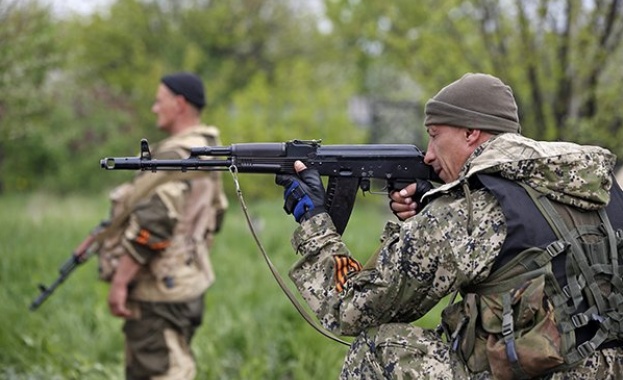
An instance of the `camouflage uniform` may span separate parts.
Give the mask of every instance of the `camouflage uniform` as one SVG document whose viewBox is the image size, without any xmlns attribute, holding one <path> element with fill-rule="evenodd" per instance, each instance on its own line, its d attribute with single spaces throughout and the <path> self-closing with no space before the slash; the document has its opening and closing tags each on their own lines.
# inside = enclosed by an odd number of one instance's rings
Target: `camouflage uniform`
<svg viewBox="0 0 623 380">
<path fill-rule="evenodd" d="M 219 172 L 188 172 L 162 171 L 156 173 L 142 172 L 130 183 L 122 185 L 111 194 L 115 211 L 131 209 L 128 221 L 117 236 L 104 243 L 105 249 L 100 254 L 101 277 L 105 280 L 110 279 L 120 255 L 128 254 L 142 266 L 130 287 L 128 294 L 128 306 L 135 316 L 126 320 L 123 328 L 126 339 L 126 378 L 131 379 L 193 379 L 196 371 L 190 343 L 196 329 L 201 323 L 204 310 L 203 294 L 215 279 L 209 257 L 209 249 L 214 235 L 218 230 L 227 205 Z M 217 128 L 198 125 L 165 139 L 154 147 L 151 155 L 157 159 L 178 159 L 188 157 L 192 146 L 220 145 Z"/>
<path fill-rule="evenodd" d="M 356 336 L 343 366 L 341 379 L 413 378 L 458 379 L 464 378 L 485 379 L 490 377 L 489 373 L 470 374 L 446 343 L 433 331 L 425 330 L 410 324 L 424 315 L 443 298 L 462 286 L 482 282 L 487 278 L 505 240 L 507 232 L 504 214 L 495 197 L 484 189 L 469 190 L 466 180 L 476 173 L 497 173 L 510 180 L 521 181 L 563 203 L 587 209 L 601 208 L 608 202 L 614 156 L 606 150 L 598 147 L 581 147 L 575 144 L 537 142 L 515 134 L 502 134 L 483 144 L 468 159 L 457 181 L 443 185 L 427 194 L 432 201 L 416 216 L 401 224 L 388 222 L 381 237 L 381 245 L 374 257 L 361 269 L 336 231 L 327 213 L 320 214 L 302 223 L 293 236 L 292 245 L 302 256 L 289 273 L 299 291 L 326 328 L 339 335 Z M 550 375 L 554 379 L 621 378 L 623 373 L 623 348 L 599 350 L 578 367 L 568 372 Z"/>
</svg>

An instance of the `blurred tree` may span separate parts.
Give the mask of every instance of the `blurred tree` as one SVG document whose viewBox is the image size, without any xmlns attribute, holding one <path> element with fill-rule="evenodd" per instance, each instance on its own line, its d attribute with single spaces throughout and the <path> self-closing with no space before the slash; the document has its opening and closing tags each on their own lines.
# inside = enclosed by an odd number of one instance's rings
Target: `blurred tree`
<svg viewBox="0 0 623 380">
<path fill-rule="evenodd" d="M 279 141 L 287 138 L 317 138 L 325 141 L 360 142 L 362 133 L 347 118 L 347 103 L 352 81 L 344 61 L 329 47 L 332 36 L 320 34 L 316 26 L 317 18 L 311 10 L 289 0 L 247 0 L 225 1 L 189 0 L 126 0 L 113 2 L 110 9 L 85 18 L 78 18 L 63 22 L 61 51 L 65 52 L 62 79 L 63 87 L 56 86 L 55 98 L 63 101 L 65 113 L 57 112 L 50 122 L 57 127 L 70 126 L 54 137 L 60 146 L 67 148 L 63 160 L 77 162 L 54 177 L 58 188 L 102 187 L 112 175 L 93 172 L 98 159 L 104 156 L 135 154 L 139 138 L 160 139 L 160 135 L 153 126 L 153 116 L 150 111 L 156 85 L 163 74 L 173 71 L 186 70 L 198 73 L 206 82 L 208 105 L 204 117 L 205 122 L 221 126 L 225 142 L 268 140 Z M 76 168 L 85 175 L 72 181 Z"/>
<path fill-rule="evenodd" d="M 623 100 L 623 92 L 617 88 L 623 79 L 620 64 L 623 60 L 623 3 L 619 0 L 584 1 L 578 0 L 467 0 L 426 0 L 415 2 L 407 0 L 374 3 L 346 0 L 327 1 L 328 14 L 335 33 L 343 39 L 345 46 L 357 46 L 355 53 L 362 79 L 368 77 L 374 62 L 382 62 L 410 74 L 429 96 L 446 84 L 468 71 L 489 72 L 502 78 L 514 88 L 519 102 L 524 133 L 538 139 L 568 139 L 583 143 L 599 143 L 623 155 L 623 144 L 618 143 L 623 137 L 621 125 L 623 110 L 618 106 Z M 376 91 L 364 86 L 363 91 Z"/>
<path fill-rule="evenodd" d="M 47 144 L 41 131 L 46 129 L 46 117 L 52 106 L 46 97 L 44 85 L 47 78 L 57 66 L 59 57 L 55 48 L 55 39 L 56 27 L 46 8 L 32 1 L 0 0 L 0 190 L 25 190 L 35 187 L 37 178 L 54 169 Z"/>
<path fill-rule="evenodd" d="M 76 38 L 72 43 L 78 51 L 75 68 L 81 72 L 80 79 L 87 86 L 99 81 L 113 93 L 124 97 L 136 107 L 140 119 L 148 119 L 150 115 L 148 106 L 152 100 L 154 84 L 163 73 L 176 70 L 188 70 L 198 73 L 206 82 L 210 108 L 228 107 L 234 95 L 245 88 L 256 74 L 261 73 L 267 77 L 267 85 L 273 86 L 276 67 L 280 62 L 299 57 L 310 57 L 320 46 L 310 25 L 314 21 L 304 13 L 298 14 L 287 0 L 238 0 L 234 1 L 168 0 L 151 1 L 128 0 L 114 2 L 108 14 L 98 14 L 81 22 Z"/>
<path fill-rule="evenodd" d="M 214 116 L 220 120 L 228 120 L 222 130 L 226 143 L 244 142 L 302 140 L 322 140 L 323 144 L 359 143 L 365 141 L 365 131 L 360 128 L 355 128 L 348 118 L 346 110 L 348 99 L 352 93 L 352 84 L 345 80 L 333 69 L 310 63 L 301 56 L 277 64 L 270 81 L 266 73 L 261 72 L 254 75 L 246 86 L 235 95 L 227 108 L 220 108 Z M 249 196 L 264 196 L 268 194 L 275 194 L 274 176 L 261 176 L 247 175 L 239 180 Z"/>
<path fill-rule="evenodd" d="M 93 14 L 66 19 L 53 19 L 48 9 L 34 0 L 0 0 L 0 179 L 7 189 L 43 188 L 61 191 L 109 187 L 116 179 L 132 173 L 102 174 L 97 163 L 103 156 L 136 154 L 139 138 L 161 139 L 150 110 L 158 78 L 167 72 L 185 70 L 197 72 L 205 80 L 209 99 L 204 121 L 222 127 L 224 143 L 247 141 L 277 141 L 292 138 L 322 139 L 325 144 L 367 142 L 366 132 L 347 119 L 348 98 L 362 94 L 378 104 L 408 104 L 413 107 L 467 71 L 491 72 L 509 83 L 516 92 L 525 134 L 535 138 L 572 140 L 582 143 L 597 143 L 623 155 L 621 119 L 623 94 L 617 86 L 623 78 L 619 63 L 623 61 L 623 2 L 619 0 L 437 0 L 374 2 L 343 0 L 304 2 L 285 0 L 118 0 Z M 420 113 L 413 112 L 401 124 L 421 129 Z"/>
</svg>

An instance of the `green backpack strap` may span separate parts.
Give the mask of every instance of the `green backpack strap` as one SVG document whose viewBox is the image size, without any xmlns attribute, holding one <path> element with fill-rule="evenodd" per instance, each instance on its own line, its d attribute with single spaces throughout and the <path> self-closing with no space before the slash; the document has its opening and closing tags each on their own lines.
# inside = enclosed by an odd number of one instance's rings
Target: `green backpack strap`
<svg viewBox="0 0 623 380">
<path fill-rule="evenodd" d="M 589 340 L 576 347 L 567 347 L 566 363 L 576 363 L 593 354 L 602 343 L 612 339 L 613 329 L 620 338 L 623 334 L 623 324 L 620 320 L 623 316 L 623 283 L 620 276 L 620 269 L 618 261 L 617 233 L 613 230 L 605 209 L 598 210 L 600 225 L 596 227 L 592 226 L 578 226 L 572 230 L 568 226 L 564 219 L 546 196 L 534 190 L 525 183 L 521 183 L 552 228 L 559 239 L 560 244 L 567 245 L 571 256 L 573 260 L 566 260 L 567 284 L 562 290 L 564 297 L 554 299 L 555 305 L 566 309 L 568 318 L 563 318 L 560 322 L 561 331 L 565 334 L 569 334 L 592 321 L 599 322 L 599 328 L 596 334 Z M 605 234 L 607 240 L 606 244 L 600 245 L 590 253 L 600 258 L 600 264 L 593 264 L 589 263 L 585 249 L 580 245 L 580 238 L 583 234 L 594 233 Z M 604 273 L 610 276 L 612 285 L 614 289 L 609 297 L 605 298 L 595 277 L 596 273 Z M 589 306 L 585 312 L 575 313 L 586 294 Z M 573 307 L 566 307 L 568 299 L 573 300 Z"/>
<path fill-rule="evenodd" d="M 511 296 L 510 292 L 505 292 L 502 297 L 503 305 L 502 334 L 506 350 L 506 355 L 510 364 L 511 369 L 515 379 L 529 379 L 530 377 L 523 369 L 520 364 L 515 344 L 515 334 Z"/>
</svg>

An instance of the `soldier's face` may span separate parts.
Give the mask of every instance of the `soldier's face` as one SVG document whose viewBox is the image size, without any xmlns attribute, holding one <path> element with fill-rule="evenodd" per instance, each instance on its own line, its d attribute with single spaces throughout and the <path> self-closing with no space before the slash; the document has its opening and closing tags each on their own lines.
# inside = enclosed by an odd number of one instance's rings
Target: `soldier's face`
<svg viewBox="0 0 623 380">
<path fill-rule="evenodd" d="M 166 132 L 171 132 L 181 110 L 179 102 L 180 102 L 180 97 L 172 92 L 164 85 L 160 84 L 157 90 L 156 97 L 151 109 L 154 114 L 156 114 L 158 128 Z"/>
<path fill-rule="evenodd" d="M 439 125 L 432 125 L 427 128 L 429 138 L 429 142 L 424 160 L 427 164 L 431 165 L 440 178 L 446 183 L 451 182 L 459 178 L 459 172 L 474 149 L 470 136 L 473 131 L 465 128 Z"/>
</svg>

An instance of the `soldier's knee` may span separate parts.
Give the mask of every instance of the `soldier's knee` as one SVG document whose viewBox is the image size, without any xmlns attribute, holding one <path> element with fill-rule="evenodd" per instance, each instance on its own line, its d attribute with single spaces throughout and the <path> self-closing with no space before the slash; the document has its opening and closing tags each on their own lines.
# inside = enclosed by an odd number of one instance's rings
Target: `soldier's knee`
<svg viewBox="0 0 623 380">
<path fill-rule="evenodd" d="M 452 377 L 453 372 L 448 347 L 433 331 L 424 329 L 408 324 L 385 324 L 361 334 L 352 344 L 342 371 L 342 378 L 394 378 L 413 379 L 425 377 L 430 378 L 445 378 Z"/>
</svg>

